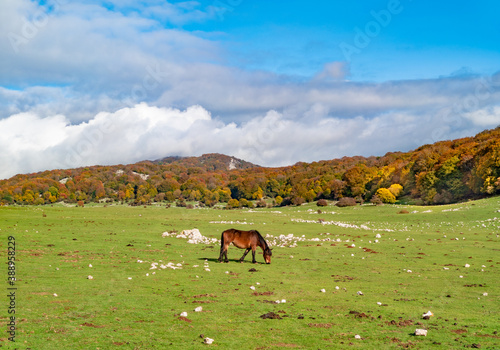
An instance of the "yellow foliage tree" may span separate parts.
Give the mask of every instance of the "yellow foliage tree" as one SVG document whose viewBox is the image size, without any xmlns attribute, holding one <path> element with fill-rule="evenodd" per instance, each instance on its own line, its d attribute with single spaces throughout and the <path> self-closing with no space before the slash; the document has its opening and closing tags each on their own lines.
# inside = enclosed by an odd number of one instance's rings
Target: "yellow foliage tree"
<svg viewBox="0 0 500 350">
<path fill-rule="evenodd" d="M 389 189 L 385 188 L 381 188 L 377 190 L 376 195 L 385 203 L 390 203 L 392 204 L 396 202 L 396 198 L 392 192 Z"/>
<path fill-rule="evenodd" d="M 403 186 L 399 184 L 392 184 L 389 188 L 388 190 L 397 198 L 401 193 L 403 189 Z"/>
</svg>

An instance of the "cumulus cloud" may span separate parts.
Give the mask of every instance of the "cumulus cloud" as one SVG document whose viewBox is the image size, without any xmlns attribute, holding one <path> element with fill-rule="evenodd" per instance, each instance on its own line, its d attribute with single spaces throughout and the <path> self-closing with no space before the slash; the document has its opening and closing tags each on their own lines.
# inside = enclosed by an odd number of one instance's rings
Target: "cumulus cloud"
<svg viewBox="0 0 500 350">
<path fill-rule="evenodd" d="M 489 106 L 489 107 L 464 114 L 464 117 L 470 120 L 476 125 L 482 126 L 486 128 L 490 128 L 495 127 L 500 125 L 500 106 Z"/>
<path fill-rule="evenodd" d="M 209 111 L 201 106 L 195 105 L 183 110 L 171 108 L 161 108 L 142 103 L 129 108 L 125 108 L 112 112 L 101 112 L 88 121 L 78 124 L 71 124 L 66 116 L 58 115 L 43 117 L 30 113 L 15 114 L 0 121 L 0 128 L 5 136 L 0 139 L 0 146 L 3 151 L 0 156 L 0 178 L 7 178 L 17 173 L 34 172 L 47 169 L 68 168 L 91 165 L 108 165 L 158 159 L 170 155 L 189 156 L 212 152 L 228 154 L 265 166 L 289 165 L 299 161 L 311 161 L 359 154 L 370 155 L 379 155 L 399 149 L 407 150 L 423 143 L 436 127 L 447 128 L 445 120 L 441 124 L 431 123 L 428 117 L 399 113 L 388 113 L 372 118 L 359 117 L 346 119 L 324 116 L 322 109 L 310 111 L 309 116 L 314 122 L 306 118 L 298 118 L 271 110 L 242 124 L 228 123 L 213 117 Z M 463 130 L 458 130 L 456 137 L 463 136 Z"/>
</svg>

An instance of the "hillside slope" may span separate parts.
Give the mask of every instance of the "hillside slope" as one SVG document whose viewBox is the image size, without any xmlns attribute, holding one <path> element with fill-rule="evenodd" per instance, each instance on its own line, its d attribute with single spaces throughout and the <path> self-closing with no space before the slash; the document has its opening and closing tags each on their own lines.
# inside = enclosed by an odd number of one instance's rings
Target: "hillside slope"
<svg viewBox="0 0 500 350">
<path fill-rule="evenodd" d="M 145 204 L 155 201 L 172 201 L 181 200 L 200 201 L 207 205 L 233 200 L 232 205 L 247 205 L 249 200 L 272 198 L 276 204 L 298 204 L 319 199 L 338 199 L 342 197 L 355 197 L 359 201 L 373 200 L 375 195 L 386 202 L 393 202 L 398 197 L 419 204 L 443 204 L 500 194 L 500 127 L 484 131 L 475 136 L 423 146 L 411 152 L 388 153 L 381 157 L 352 157 L 308 163 L 298 163 L 292 166 L 277 168 L 265 168 L 228 156 L 217 154 L 209 154 L 198 157 L 179 158 L 171 157 L 156 161 L 146 161 L 128 165 L 96 166 L 64 170 L 54 170 L 33 174 L 17 175 L 7 180 L 0 181 L 0 204 L 48 204 L 60 201 L 70 202 L 117 201 Z"/>
</svg>

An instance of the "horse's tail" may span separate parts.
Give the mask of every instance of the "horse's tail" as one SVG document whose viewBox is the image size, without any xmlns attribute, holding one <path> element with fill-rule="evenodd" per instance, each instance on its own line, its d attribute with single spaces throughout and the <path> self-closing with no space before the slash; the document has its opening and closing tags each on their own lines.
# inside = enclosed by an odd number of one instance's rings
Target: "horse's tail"
<svg viewBox="0 0 500 350">
<path fill-rule="evenodd" d="M 224 246 L 224 240 L 225 232 L 227 231 L 223 231 L 221 235 L 221 248 L 225 247 Z"/>
</svg>

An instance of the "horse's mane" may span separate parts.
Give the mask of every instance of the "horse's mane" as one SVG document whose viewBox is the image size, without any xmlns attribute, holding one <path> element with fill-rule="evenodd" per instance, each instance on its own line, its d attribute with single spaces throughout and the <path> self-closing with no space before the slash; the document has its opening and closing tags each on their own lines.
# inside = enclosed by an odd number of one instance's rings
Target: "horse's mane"
<svg viewBox="0 0 500 350">
<path fill-rule="evenodd" d="M 260 240 L 261 244 L 263 244 L 266 249 L 269 249 L 269 247 L 266 241 L 261 234 L 257 230 L 253 230 L 256 234 L 257 232 L 257 234 L 259 238 L 259 242 Z"/>
</svg>

